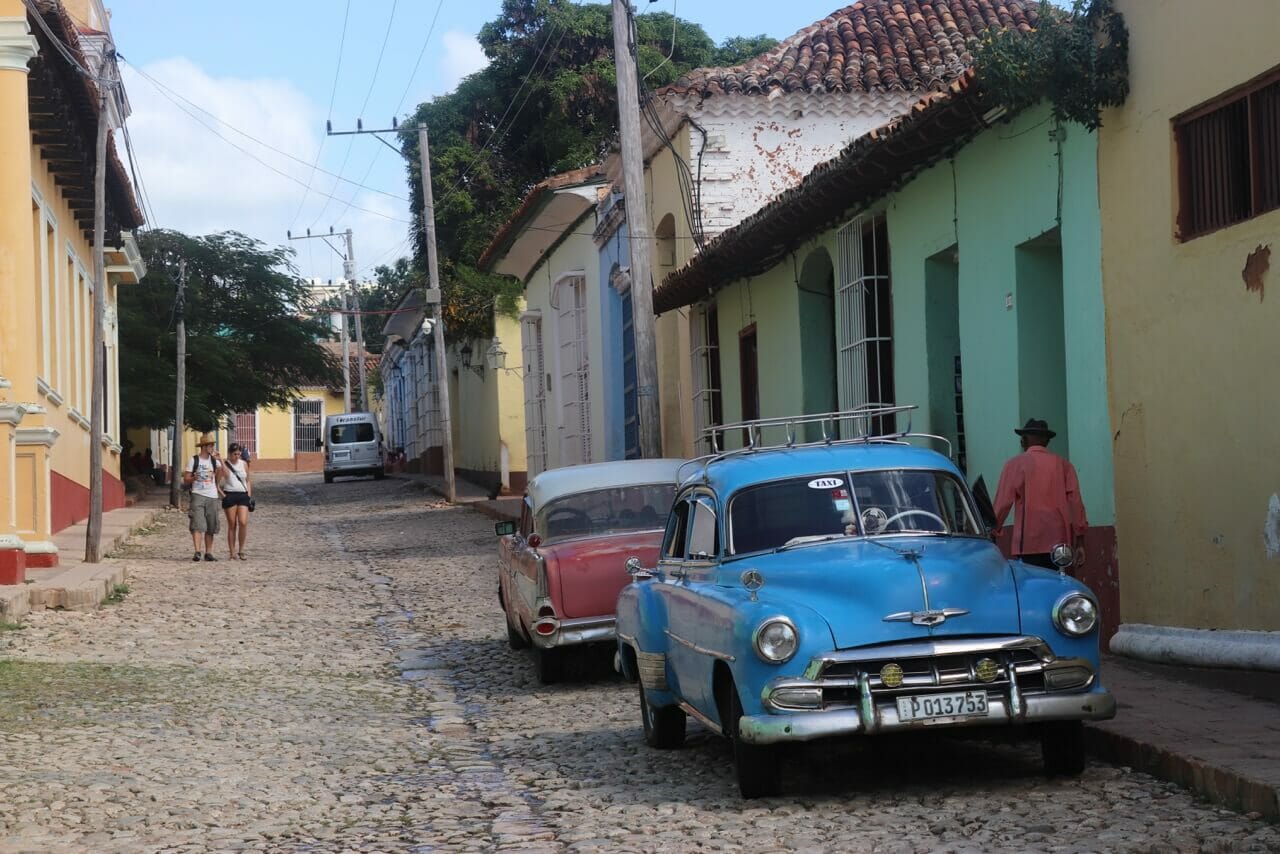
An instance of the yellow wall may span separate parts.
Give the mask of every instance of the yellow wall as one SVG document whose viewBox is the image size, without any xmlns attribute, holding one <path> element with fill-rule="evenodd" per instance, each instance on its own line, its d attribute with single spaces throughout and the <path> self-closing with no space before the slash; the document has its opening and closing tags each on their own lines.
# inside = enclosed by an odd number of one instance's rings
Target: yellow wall
<svg viewBox="0 0 1280 854">
<path fill-rule="evenodd" d="M 507 452 L 505 466 L 508 473 L 527 471 L 524 412 L 522 355 L 519 320 L 500 314 L 495 314 L 495 334 L 506 352 L 505 369 L 495 370 L 489 366 L 487 353 L 494 339 L 475 339 L 469 342 L 472 349 L 471 368 L 461 367 L 458 345 L 450 345 L 448 354 L 452 380 L 450 386 L 454 442 L 455 468 L 500 475 L 504 469 L 503 447 Z M 482 373 L 476 370 L 481 365 L 485 365 Z"/>
<path fill-rule="evenodd" d="M 1280 30 L 1280 4 L 1272 0 L 1233 0 L 1228 15 L 1216 15 L 1211 26 L 1191 26 L 1206 7 L 1195 0 L 1116 0 L 1131 31 L 1131 91 L 1124 107 L 1106 112 L 1099 138 L 1099 176 L 1110 389 L 1123 621 L 1202 628 L 1280 630 L 1280 555 L 1266 553 L 1264 528 L 1280 537 L 1280 429 L 1280 400 L 1275 393 L 1275 370 L 1280 361 L 1280 257 L 1273 257 L 1266 286 L 1274 295 L 1246 291 L 1241 272 L 1251 251 L 1263 244 L 1280 253 L 1280 210 L 1182 243 L 1174 237 L 1177 196 L 1172 118 L 1280 64 L 1274 37 Z M 1188 61 L 1188 57 L 1216 57 L 1213 62 Z"/>
</svg>

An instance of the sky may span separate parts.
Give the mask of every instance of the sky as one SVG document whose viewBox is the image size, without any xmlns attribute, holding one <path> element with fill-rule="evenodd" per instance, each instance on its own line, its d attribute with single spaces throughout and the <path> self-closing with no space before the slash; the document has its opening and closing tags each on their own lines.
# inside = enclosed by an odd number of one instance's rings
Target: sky
<svg viewBox="0 0 1280 854">
<path fill-rule="evenodd" d="M 235 229 L 273 246 L 289 244 L 297 251 L 295 262 L 303 276 L 337 280 L 342 274 L 342 259 L 320 239 L 289 241 L 285 235 L 352 230 L 358 280 L 410 251 L 408 190 L 402 159 L 371 135 L 325 137 L 326 119 L 338 130 L 352 129 L 360 116 L 366 128 L 389 126 L 392 115 L 402 119 L 422 101 L 450 92 L 463 77 L 486 64 L 474 34 L 500 11 L 502 0 L 230 0 L 214 3 L 175 0 L 106 0 L 132 114 L 128 121 L 151 225 L 196 234 Z M 765 34 L 782 39 L 844 5 L 844 0 L 632 0 L 641 11 L 666 11 L 701 24 L 716 43 L 735 35 Z"/>
</svg>

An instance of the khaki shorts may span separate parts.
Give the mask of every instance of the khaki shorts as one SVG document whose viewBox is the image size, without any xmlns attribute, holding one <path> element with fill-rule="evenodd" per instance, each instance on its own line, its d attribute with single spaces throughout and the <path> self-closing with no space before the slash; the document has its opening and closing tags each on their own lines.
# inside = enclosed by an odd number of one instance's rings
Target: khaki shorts
<svg viewBox="0 0 1280 854">
<path fill-rule="evenodd" d="M 200 495 L 194 493 L 190 496 L 189 515 L 191 533 L 197 533 L 216 534 L 220 532 L 221 503 L 219 498 Z"/>
</svg>

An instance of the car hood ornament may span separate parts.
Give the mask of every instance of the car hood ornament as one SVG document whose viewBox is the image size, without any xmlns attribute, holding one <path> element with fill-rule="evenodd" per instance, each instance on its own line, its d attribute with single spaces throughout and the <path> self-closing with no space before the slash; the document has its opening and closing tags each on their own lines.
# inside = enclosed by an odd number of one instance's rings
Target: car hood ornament
<svg viewBox="0 0 1280 854">
<path fill-rule="evenodd" d="M 765 580 L 763 574 L 756 569 L 748 569 L 741 574 L 740 579 L 744 587 L 750 592 L 752 601 L 757 601 L 757 592 L 764 586 Z"/>
<path fill-rule="evenodd" d="M 882 621 L 891 622 L 910 622 L 915 625 L 932 628 L 943 623 L 949 618 L 963 616 L 970 613 L 967 609 L 957 608 L 945 608 L 935 610 L 931 609 L 918 611 L 907 611 L 899 612 L 885 616 Z"/>
</svg>

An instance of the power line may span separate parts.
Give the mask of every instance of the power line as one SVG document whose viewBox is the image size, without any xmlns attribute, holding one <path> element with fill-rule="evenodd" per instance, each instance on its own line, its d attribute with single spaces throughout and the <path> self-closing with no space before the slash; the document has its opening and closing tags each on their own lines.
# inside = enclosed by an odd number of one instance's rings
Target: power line
<svg viewBox="0 0 1280 854">
<path fill-rule="evenodd" d="M 166 92 L 162 86 L 156 84 L 158 90 L 167 99 L 208 131 L 246 156 L 273 172 L 288 180 L 305 187 L 305 182 L 267 162 L 248 150 L 224 136 L 177 100 Z M 413 222 L 370 209 L 354 205 L 355 209 L 392 221 L 409 224 Z M 335 195 L 316 190 L 314 191 L 330 200 L 334 199 Z M 148 75 L 142 75 L 149 80 Z M 136 66 L 131 66 L 136 70 Z"/>
<path fill-rule="evenodd" d="M 339 47 L 337 59 L 326 118 L 331 120 L 333 106 L 340 74 L 350 9 L 350 0 L 347 0 L 345 8 Z M 295 225 L 309 195 L 312 182 L 328 136 L 322 136 L 308 177 L 305 189 L 294 216 L 290 223 L 290 229 Z"/>
<path fill-rule="evenodd" d="M 363 185 L 351 180 L 343 178 L 339 175 L 320 168 L 297 156 L 281 149 L 225 121 L 212 112 L 178 92 L 120 56 L 121 61 L 129 65 L 131 69 L 160 90 L 171 101 L 176 98 L 230 130 L 266 149 L 304 166 L 310 165 L 317 171 L 335 178 L 339 181 L 353 185 L 358 189 L 363 189 L 401 201 L 409 201 L 406 197 L 376 188 Z"/>
</svg>

